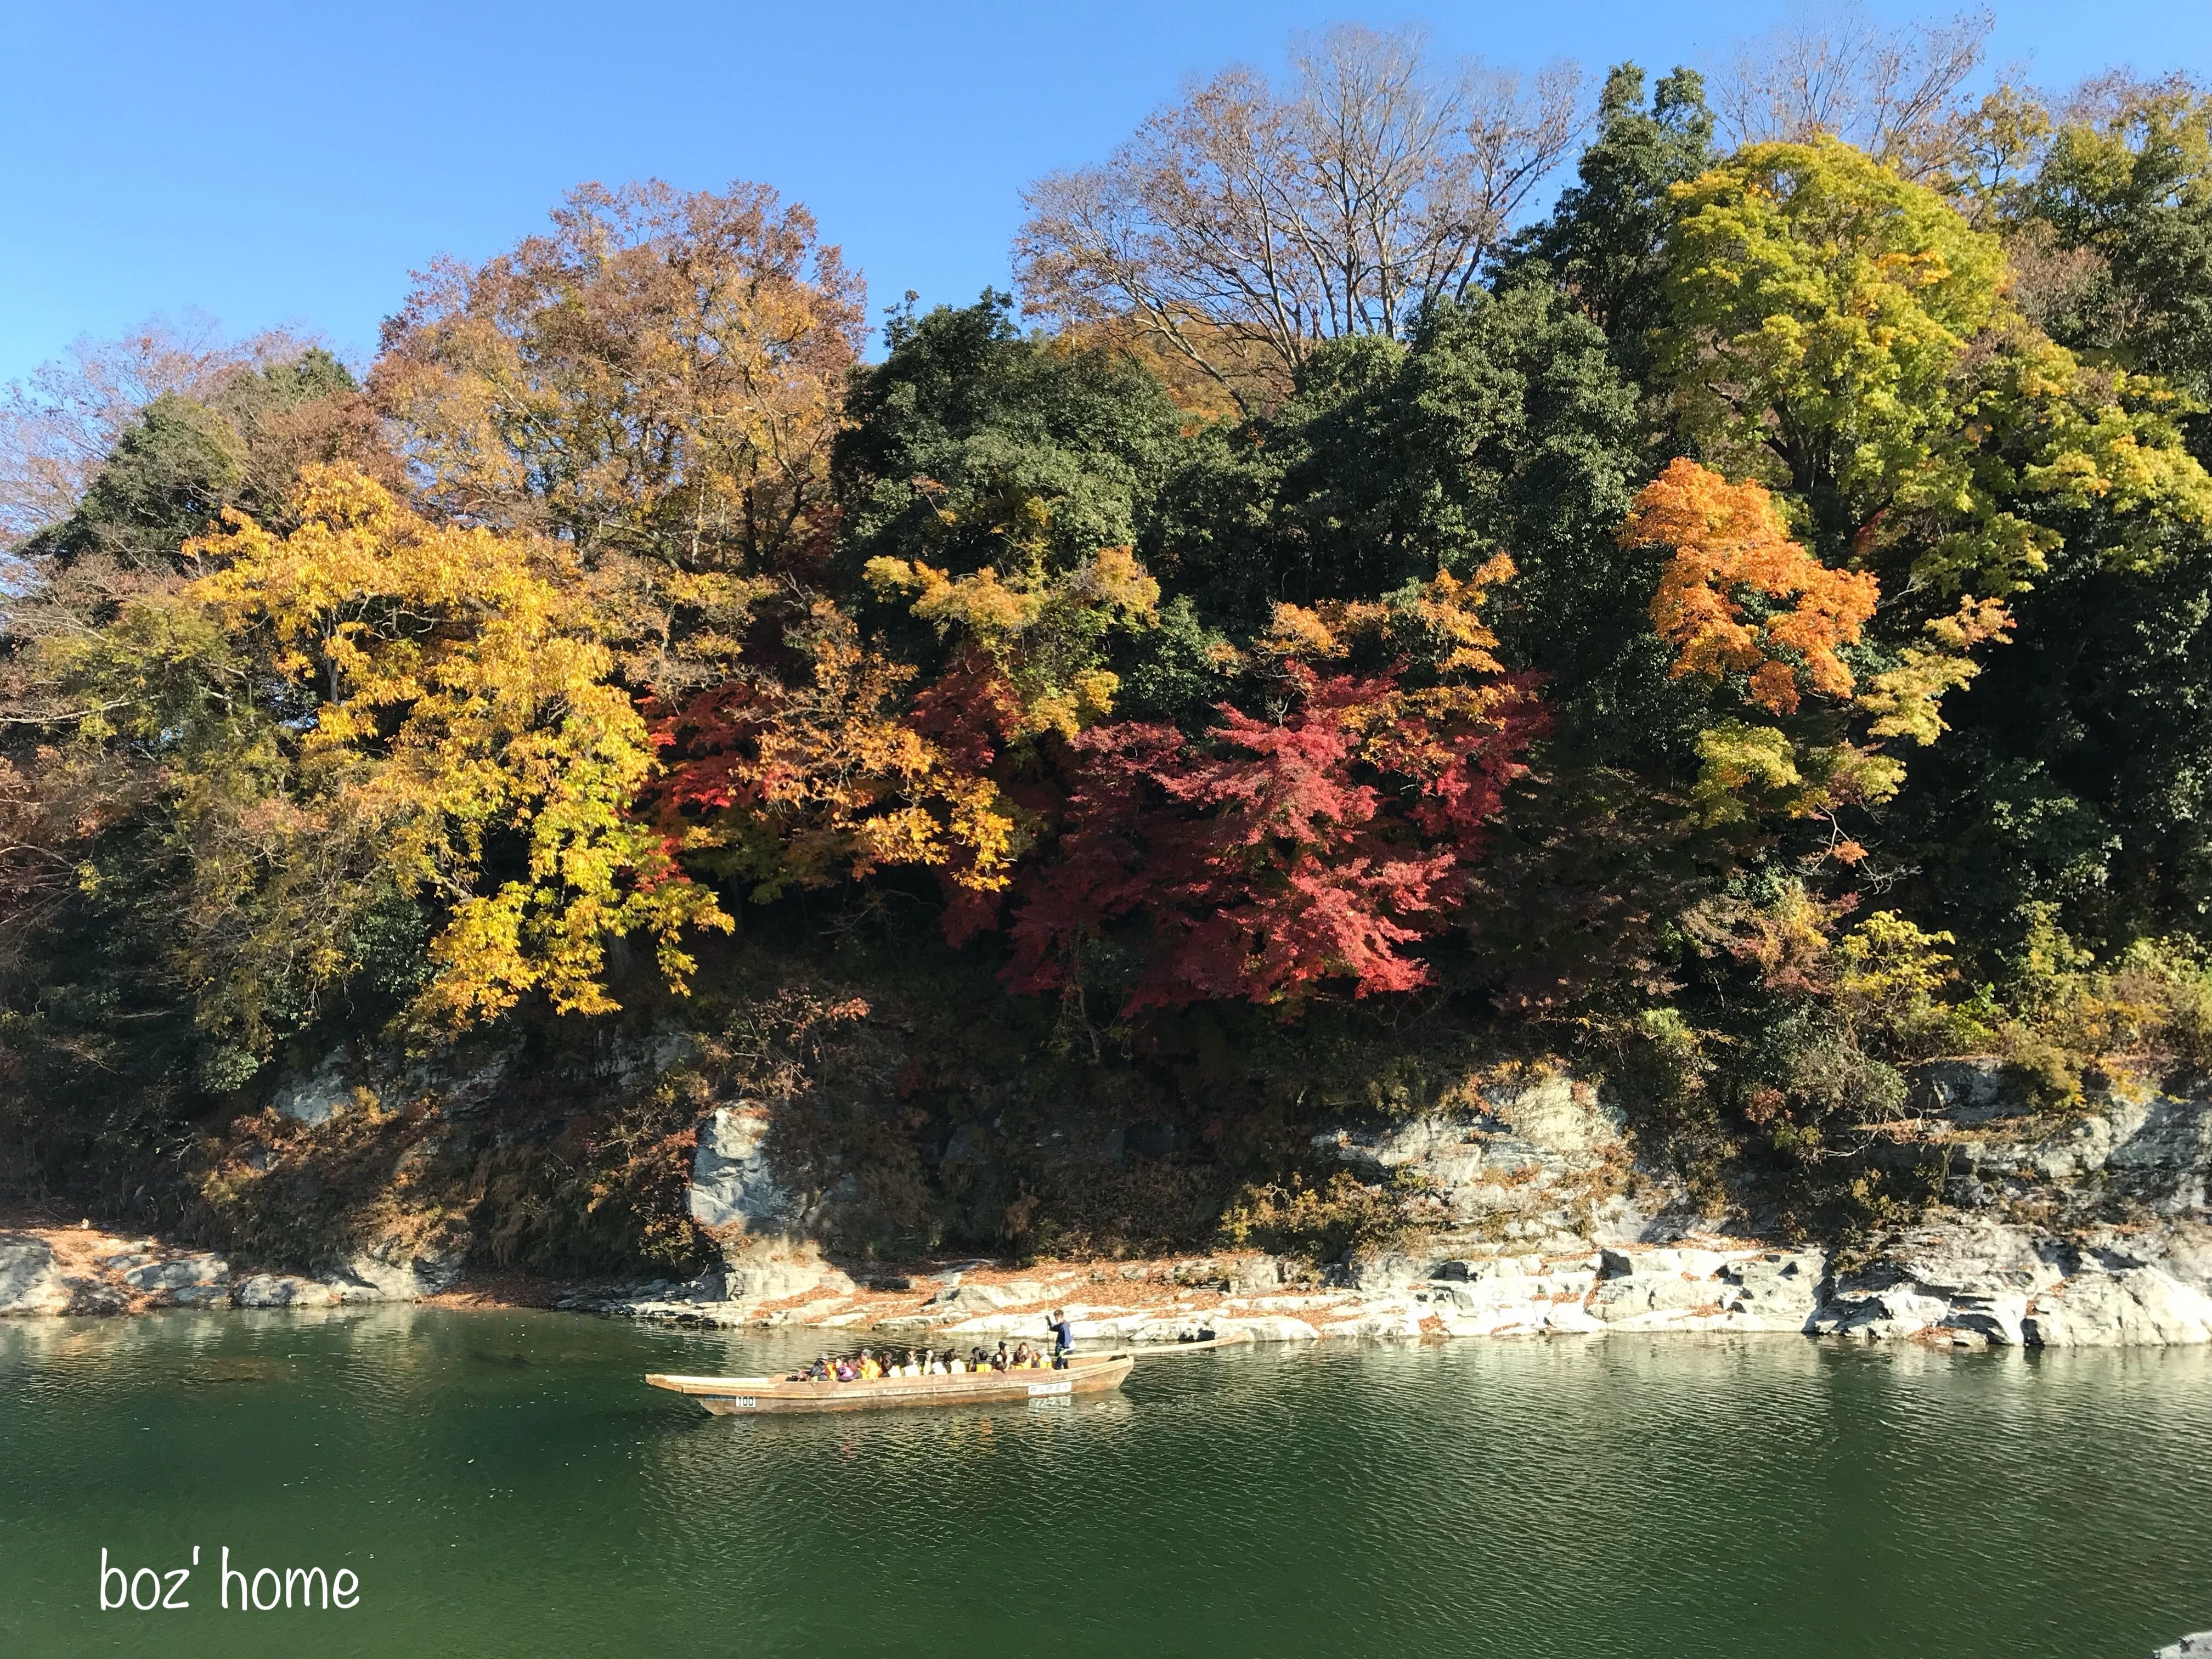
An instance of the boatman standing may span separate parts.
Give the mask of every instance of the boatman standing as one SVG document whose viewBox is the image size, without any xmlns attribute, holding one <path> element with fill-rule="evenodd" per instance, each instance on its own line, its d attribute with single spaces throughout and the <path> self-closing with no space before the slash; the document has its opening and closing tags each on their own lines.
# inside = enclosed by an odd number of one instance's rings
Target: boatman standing
<svg viewBox="0 0 2212 1659">
<path fill-rule="evenodd" d="M 1050 1314 L 1048 1328 L 1053 1338 L 1054 1349 L 1053 1364 L 1054 1369 L 1066 1369 L 1075 1350 L 1075 1336 L 1064 1310 L 1055 1308 Z"/>
</svg>

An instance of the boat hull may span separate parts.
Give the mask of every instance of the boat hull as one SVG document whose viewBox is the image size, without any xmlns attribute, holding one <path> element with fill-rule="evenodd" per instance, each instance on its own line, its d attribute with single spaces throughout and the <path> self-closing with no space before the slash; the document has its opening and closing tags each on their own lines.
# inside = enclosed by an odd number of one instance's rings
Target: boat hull
<svg viewBox="0 0 2212 1659">
<path fill-rule="evenodd" d="M 1130 1354 L 1081 1357 L 1065 1370 L 1031 1370 L 917 1377 L 889 1377 L 854 1382 L 803 1382 L 772 1378 L 712 1377 L 650 1374 L 644 1378 L 652 1386 L 685 1395 L 715 1416 L 751 1416 L 1021 1402 L 1109 1391 L 1120 1388 L 1134 1363 Z"/>
</svg>

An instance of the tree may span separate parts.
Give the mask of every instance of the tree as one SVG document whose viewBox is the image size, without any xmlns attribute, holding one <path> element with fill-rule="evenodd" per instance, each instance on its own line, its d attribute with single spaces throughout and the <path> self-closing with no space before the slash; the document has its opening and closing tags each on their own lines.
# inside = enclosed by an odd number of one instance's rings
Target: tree
<svg viewBox="0 0 2212 1659">
<path fill-rule="evenodd" d="M 218 1088 L 244 1080 L 282 1030 L 307 1020 L 359 969 L 375 917 L 426 905 L 434 915 L 416 1011 L 433 1023 L 458 1026 L 495 1016 L 534 991 L 560 1011 L 594 1013 L 615 1007 L 603 981 L 607 939 L 644 930 L 655 937 L 663 969 L 679 986 L 692 964 L 679 939 L 684 927 L 727 926 L 711 895 L 684 879 L 661 835 L 629 816 L 653 762 L 645 722 L 608 678 L 612 664 L 573 556 L 550 544 L 427 521 L 355 468 L 314 468 L 304 474 L 292 505 L 297 528 L 278 536 L 233 509 L 223 532 L 185 545 L 190 583 L 126 604 L 110 626 L 46 641 L 38 659 L 55 696 L 47 768 L 123 771 L 160 854 L 151 871 L 108 861 L 148 842 L 91 824 L 85 890 L 113 882 L 163 911 L 177 975 L 227 1054 L 213 1073 Z"/>
<path fill-rule="evenodd" d="M 1526 684 L 1502 674 L 1479 612 L 1488 587 L 1511 576 L 1510 561 L 1498 559 L 1463 583 L 1445 574 L 1389 603 L 1281 607 L 1260 651 L 1273 669 L 1277 717 L 1262 720 L 1224 702 L 1214 728 L 1193 739 L 1172 726 L 1128 722 L 1094 726 L 1072 739 L 1078 763 L 1054 861 L 1030 881 L 1009 928 L 1016 951 L 1006 976 L 1018 988 L 1082 997 L 1103 935 L 1137 926 L 1138 969 L 1127 984 L 1122 1014 L 1223 998 L 1297 1007 L 1330 980 L 1347 980 L 1356 998 L 1430 983 L 1430 970 L 1409 949 L 1459 910 L 1505 788 L 1524 770 L 1519 757 L 1541 723 Z"/>
<path fill-rule="evenodd" d="M 1960 88 L 1981 64 L 1995 19 L 1987 9 L 1886 33 L 1854 3 L 1824 21 L 1779 28 L 1765 40 L 1747 45 L 1717 86 L 1715 101 L 1723 133 L 1739 148 L 1781 142 L 1803 144 L 1825 135 L 1850 143 L 1910 180 L 1933 182 L 1954 165 L 1972 118 L 1959 98 Z"/>
<path fill-rule="evenodd" d="M 1229 69 L 1154 113 L 1103 167 L 1048 176 L 1024 192 L 1029 215 L 1015 244 L 1024 304 L 1062 323 L 1125 323 L 1213 377 L 1249 412 L 1282 397 L 1317 343 L 1353 335 L 1400 336 L 1426 303 L 1467 295 L 1528 197 L 1564 156 L 1575 132 L 1578 74 L 1565 67 L 1547 70 L 1524 93 L 1516 76 L 1470 64 L 1445 76 L 1430 68 L 1419 35 L 1340 26 L 1292 46 L 1292 87 L 1279 93 L 1249 68 Z"/>
<path fill-rule="evenodd" d="M 1158 543 L 1161 493 L 1192 450 L 1182 416 L 1152 375 L 1103 345 L 1020 336 L 1010 320 L 1011 298 L 988 291 L 976 305 L 892 322 L 884 362 L 856 370 L 845 404 L 848 426 L 836 441 L 835 475 L 841 519 L 839 568 L 856 587 L 869 560 L 922 561 L 964 576 L 989 567 L 1014 578 L 1066 570 L 1103 548 Z"/>
<path fill-rule="evenodd" d="M 1854 690 L 1854 677 L 1838 653 L 1856 642 L 1879 599 L 1879 584 L 1870 574 L 1829 570 L 1786 536 L 1768 492 L 1754 483 L 1734 486 L 1694 462 L 1678 459 L 1638 495 L 1620 535 L 1624 547 L 1668 546 L 1674 553 L 1651 603 L 1653 622 L 1661 637 L 1675 648 L 1674 676 L 1744 677 L 1743 696 L 1775 714 L 1796 713 L 1804 691 L 1847 699 Z M 1755 619 L 1747 611 L 1747 601 L 1765 613 Z"/>
<path fill-rule="evenodd" d="M 1677 210 L 1669 189 L 1705 173 L 1712 161 L 1713 117 L 1706 106 L 1702 76 L 1681 67 L 1659 81 L 1644 110 L 1644 72 L 1632 63 L 1610 70 L 1599 99 L 1595 136 L 1577 162 L 1577 181 L 1562 191 L 1551 216 L 1518 238 L 1508 263 L 1509 279 L 1538 259 L 1588 318 L 1606 333 L 1631 377 L 1640 377 L 1652 334 L 1664 320 L 1664 246 Z"/>
<path fill-rule="evenodd" d="M 0 546 L 9 546 L 70 516 L 140 413 L 164 395 L 202 401 L 240 371 L 296 358 L 307 343 L 283 331 L 268 332 L 239 343 L 224 342 L 210 319 L 190 313 L 179 322 L 155 316 L 116 341 L 76 340 L 64 360 L 44 365 L 0 394 Z"/>
<path fill-rule="evenodd" d="M 2159 514 L 2204 511 L 2203 474 L 2179 445 L 2169 392 L 2146 380 L 2085 376 L 2072 356 L 2025 326 L 2004 302 L 2002 249 L 1927 189 L 1907 183 L 1834 140 L 1753 148 L 1680 191 L 1683 211 L 1670 237 L 1668 286 L 1675 331 L 1664 364 L 1686 436 L 1711 456 L 1778 483 L 1792 494 L 1818 551 L 1829 560 L 1909 562 L 1916 588 L 1946 604 L 1964 587 L 1999 597 L 2027 585 L 2056 542 L 2033 507 L 2098 497 L 2150 533 Z"/>
<path fill-rule="evenodd" d="M 349 371 L 326 350 L 312 347 L 291 360 L 229 368 L 207 379 L 198 397 L 163 391 L 119 430 L 104 464 L 81 493 L 71 512 L 23 539 L 17 550 L 40 582 L 84 590 L 98 584 L 158 583 L 179 573 L 182 544 L 215 527 L 223 509 L 235 505 L 270 524 L 283 521 L 297 477 L 304 465 L 347 460 L 392 483 L 399 471 Z"/>
<path fill-rule="evenodd" d="M 434 266 L 386 329 L 371 390 L 406 429 L 408 459 L 426 476 L 428 503 L 455 519 L 563 539 L 591 568 L 622 577 L 605 585 L 625 617 L 618 652 L 632 683 L 672 692 L 713 680 L 738 656 L 755 604 L 824 555 L 832 514 L 827 467 L 846 375 L 856 361 L 863 329 L 860 283 L 817 237 L 811 216 L 761 185 L 732 185 L 725 193 L 678 192 L 657 180 L 614 190 L 583 185 L 553 216 L 553 228 L 473 270 L 448 261 Z"/>
<path fill-rule="evenodd" d="M 2027 234 L 2045 234 L 2058 248 L 2085 254 L 2096 262 L 2080 274 L 2067 307 L 2053 319 L 2053 331 L 2065 343 L 2175 380 L 2201 401 L 2212 399 L 2212 96 L 2177 78 L 2148 85 L 2116 78 L 2085 89 L 2051 140 L 2033 183 L 2021 194 L 2017 211 Z"/>
</svg>

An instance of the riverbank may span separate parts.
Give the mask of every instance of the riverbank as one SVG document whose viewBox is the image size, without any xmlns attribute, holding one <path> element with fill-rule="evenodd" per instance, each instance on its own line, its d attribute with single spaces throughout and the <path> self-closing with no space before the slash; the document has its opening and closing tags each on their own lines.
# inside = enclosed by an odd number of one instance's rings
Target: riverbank
<svg viewBox="0 0 2212 1659">
<path fill-rule="evenodd" d="M 932 1346 L 1039 1334 L 1048 1310 L 1064 1307 L 1084 1340 L 1172 1343 L 1202 1331 L 1265 1341 L 1599 1336 L 1610 1333 L 1759 1333 L 1965 1347 L 2173 1346 L 2212 1342 L 2212 1229 L 2197 1222 L 2064 1239 L 1961 1217 L 1936 1217 L 1869 1260 L 1844 1264 L 1822 1251 L 1717 1234 L 1685 1235 L 1666 1243 L 1470 1243 L 1366 1257 L 1325 1272 L 1256 1251 L 1112 1263 L 1011 1263 L 971 1258 L 874 1267 L 860 1277 L 823 1259 L 755 1269 L 751 1288 L 779 1289 L 778 1274 L 804 1274 L 804 1288 L 751 1296 L 744 1273 L 723 1269 L 681 1285 L 664 1281 L 578 1286 L 513 1275 L 478 1278 L 415 1261 L 367 1261 L 324 1277 L 239 1271 L 223 1256 L 91 1227 L 22 1226 L 0 1231 L 0 1313 L 19 1316 L 125 1315 L 175 1309 L 258 1309 L 427 1301 L 447 1305 L 538 1306 L 708 1328 L 811 1329 Z"/>
</svg>

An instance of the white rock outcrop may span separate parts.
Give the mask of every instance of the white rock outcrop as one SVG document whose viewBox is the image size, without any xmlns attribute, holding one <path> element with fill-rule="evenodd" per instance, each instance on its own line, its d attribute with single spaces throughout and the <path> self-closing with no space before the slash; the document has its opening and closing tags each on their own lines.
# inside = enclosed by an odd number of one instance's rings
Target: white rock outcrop
<svg viewBox="0 0 2212 1659">
<path fill-rule="evenodd" d="M 273 1273 L 251 1275 L 233 1285 L 230 1297 L 234 1306 L 246 1310 L 299 1307 L 322 1307 L 332 1305 L 339 1300 L 337 1291 L 328 1284 L 299 1276 Z"/>
<path fill-rule="evenodd" d="M 72 1289 L 58 1267 L 54 1251 L 45 1241 L 33 1237 L 0 1237 L 0 1316 L 49 1315 L 67 1312 L 72 1297 Z"/>
</svg>

